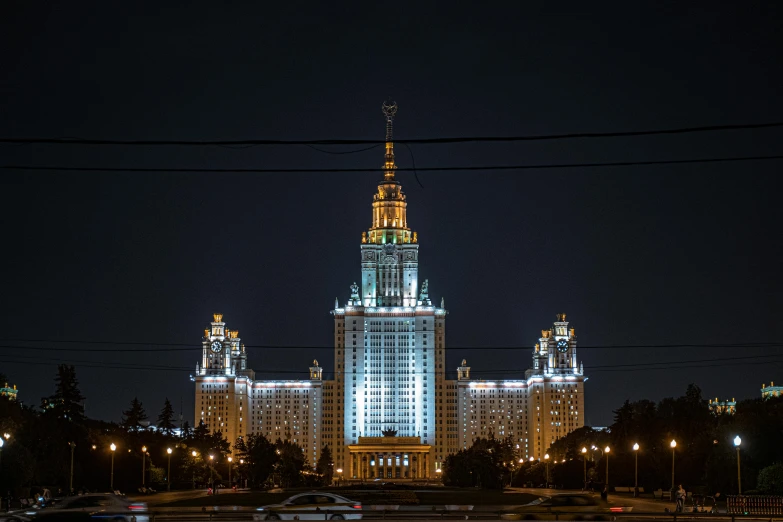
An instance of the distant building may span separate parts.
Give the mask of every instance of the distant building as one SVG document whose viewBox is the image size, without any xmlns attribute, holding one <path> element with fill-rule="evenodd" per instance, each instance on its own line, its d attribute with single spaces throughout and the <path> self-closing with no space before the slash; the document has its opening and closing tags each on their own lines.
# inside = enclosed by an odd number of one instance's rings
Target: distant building
<svg viewBox="0 0 783 522">
<path fill-rule="evenodd" d="M 783 396 L 783 386 L 775 386 L 772 381 L 769 386 L 762 384 L 761 395 L 764 399 L 772 397 L 778 397 Z"/>
<path fill-rule="evenodd" d="M 0 396 L 6 397 L 10 400 L 16 400 L 18 391 L 16 385 L 11 386 L 10 387 L 8 383 L 4 383 L 4 387 L 0 388 Z"/>
<path fill-rule="evenodd" d="M 733 415 L 736 411 L 736 402 L 734 398 L 730 400 L 720 400 L 717 398 L 709 400 L 709 408 L 711 412 L 716 415 L 725 414 Z"/>
</svg>

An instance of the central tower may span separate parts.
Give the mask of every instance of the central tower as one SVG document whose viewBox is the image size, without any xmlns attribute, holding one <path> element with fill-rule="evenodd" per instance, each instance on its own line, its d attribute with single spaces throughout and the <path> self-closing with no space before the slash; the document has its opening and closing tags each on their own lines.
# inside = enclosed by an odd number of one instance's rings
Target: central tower
<svg viewBox="0 0 783 522">
<path fill-rule="evenodd" d="M 385 102 L 382 107 L 386 122 L 385 162 L 383 169 L 383 178 L 378 184 L 377 192 L 373 195 L 372 210 L 372 224 L 368 231 L 362 234 L 362 284 L 360 301 L 365 306 L 417 306 L 416 294 L 418 285 L 418 239 L 416 233 L 411 233 L 407 220 L 407 201 L 400 184 L 395 178 L 396 167 L 393 144 L 393 119 L 397 111 L 397 105 L 392 102 Z"/>
<path fill-rule="evenodd" d="M 385 157 L 383 175 L 373 196 L 371 226 L 361 235 L 361 286 L 355 283 L 350 286 L 350 297 L 345 305 L 335 302 L 335 381 L 326 385 L 325 415 L 335 428 L 330 439 L 337 448 L 337 461 L 346 469 L 346 478 L 378 478 L 407 479 L 432 477 L 440 462 L 439 442 L 445 442 L 436 396 L 444 384 L 445 309 L 433 306 L 426 280 L 418 284 L 418 237 L 409 227 L 407 219 L 407 202 L 400 183 L 395 177 L 396 168 L 393 144 L 393 120 L 398 108 L 394 102 L 385 102 L 382 107 L 386 123 Z M 341 446 L 350 450 L 341 456 Z"/>
</svg>

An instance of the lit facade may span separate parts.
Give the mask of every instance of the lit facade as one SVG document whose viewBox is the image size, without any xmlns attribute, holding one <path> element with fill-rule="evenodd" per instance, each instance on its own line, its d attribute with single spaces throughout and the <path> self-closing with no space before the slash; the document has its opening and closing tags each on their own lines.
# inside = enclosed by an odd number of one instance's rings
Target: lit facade
<svg viewBox="0 0 783 522">
<path fill-rule="evenodd" d="M 761 395 L 763 399 L 774 397 L 778 397 L 783 396 L 783 386 L 775 386 L 773 381 L 768 385 L 762 384 Z"/>
<path fill-rule="evenodd" d="M 525 372 L 525 379 L 483 380 L 472 380 L 467 362 L 463 361 L 457 372 L 459 427 L 459 449 L 469 447 L 475 438 L 493 435 L 498 438 L 510 437 L 514 440 L 519 458 L 542 458 L 552 443 L 574 430 L 584 426 L 584 384 L 586 380 L 582 366 L 578 363 L 576 351 L 577 344 L 575 330 L 569 327 L 565 314 L 557 314 L 557 320 L 549 330 L 543 330 L 538 343 L 534 347 L 531 368 Z"/>
<path fill-rule="evenodd" d="M 576 335 L 562 313 L 551 329 L 544 331 L 534 349 L 531 368 L 516 380 L 472 380 L 466 361 L 457 370 L 457 380 L 446 379 L 445 364 L 446 311 L 443 298 L 437 307 L 430 296 L 428 280 L 419 278 L 419 237 L 409 226 L 406 197 L 394 175 L 396 168 L 392 138 L 392 121 L 397 105 L 384 105 L 387 127 L 383 176 L 373 196 L 370 227 L 360 235 L 361 280 L 352 284 L 347 301 L 334 300 L 334 380 L 323 381 L 321 367 L 314 361 L 308 380 L 282 381 L 258 381 L 247 365 L 246 353 L 237 331 L 228 330 L 218 313 L 202 340 L 202 360 L 196 369 L 196 421 L 201 420 L 233 442 L 240 436 L 258 432 L 271 439 L 288 438 L 302 446 L 314 466 L 321 446 L 328 445 L 344 479 L 423 479 L 435 477 L 447 455 L 469 446 L 476 437 L 511 437 L 516 441 L 520 458 L 541 457 L 555 440 L 584 425 L 584 373 L 576 358 Z"/>
<path fill-rule="evenodd" d="M 711 399 L 708 401 L 708 405 L 710 412 L 716 415 L 720 415 L 725 414 L 733 415 L 736 411 L 736 401 L 733 397 L 731 400 L 720 400 L 716 397 L 715 399 Z"/>
<path fill-rule="evenodd" d="M 16 385 L 9 386 L 9 383 L 4 383 L 4 387 L 0 387 L 0 397 L 6 397 L 10 400 L 16 400 L 18 392 Z"/>
</svg>

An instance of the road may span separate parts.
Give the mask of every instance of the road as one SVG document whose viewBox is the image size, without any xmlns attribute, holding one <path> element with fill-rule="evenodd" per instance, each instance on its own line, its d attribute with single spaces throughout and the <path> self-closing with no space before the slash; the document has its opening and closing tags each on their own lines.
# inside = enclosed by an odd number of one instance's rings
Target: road
<svg viewBox="0 0 783 522">
<path fill-rule="evenodd" d="M 655 513 L 660 512 L 664 512 L 666 508 L 674 509 L 674 502 L 655 500 L 650 497 L 646 497 L 635 498 L 631 495 L 609 494 L 608 499 L 610 504 L 621 506 L 631 506 L 635 512 Z M 540 488 L 511 488 L 514 492 L 529 493 L 541 496 L 549 496 L 566 493 L 583 493 L 579 490 L 548 489 Z"/>
</svg>

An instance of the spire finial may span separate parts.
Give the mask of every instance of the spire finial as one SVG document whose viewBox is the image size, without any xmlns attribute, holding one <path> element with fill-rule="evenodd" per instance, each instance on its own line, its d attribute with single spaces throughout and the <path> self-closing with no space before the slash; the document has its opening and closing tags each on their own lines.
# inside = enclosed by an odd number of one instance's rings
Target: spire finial
<svg viewBox="0 0 783 522">
<path fill-rule="evenodd" d="M 387 180 L 393 180 L 396 167 L 394 159 L 393 144 L 393 119 L 398 109 L 397 103 L 388 98 L 382 105 L 382 111 L 386 118 L 386 149 L 384 171 L 384 178 Z"/>
</svg>

